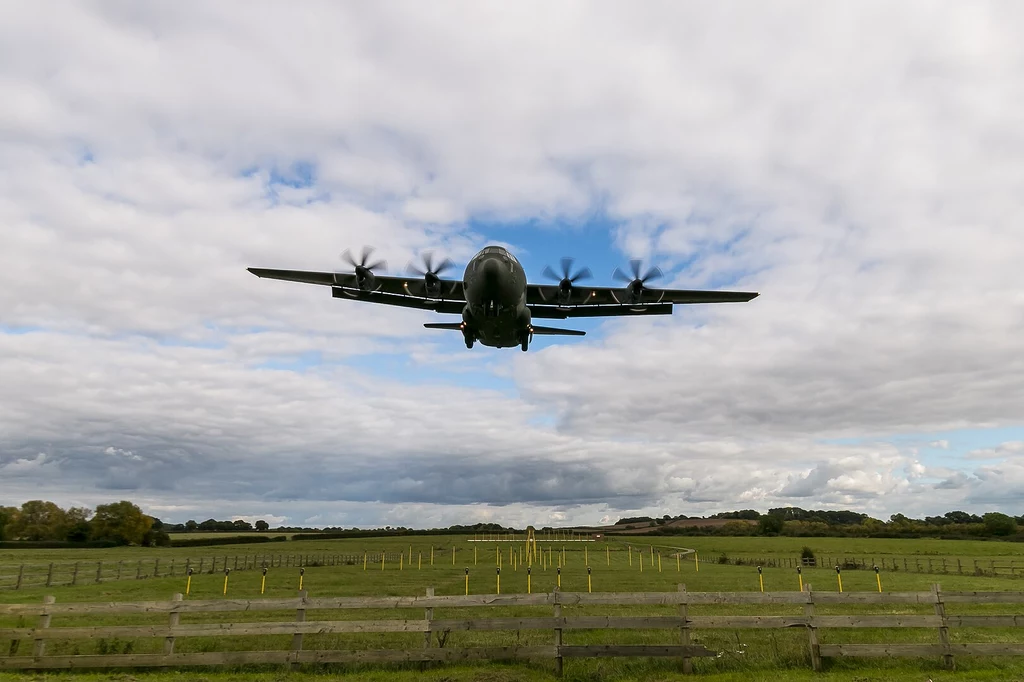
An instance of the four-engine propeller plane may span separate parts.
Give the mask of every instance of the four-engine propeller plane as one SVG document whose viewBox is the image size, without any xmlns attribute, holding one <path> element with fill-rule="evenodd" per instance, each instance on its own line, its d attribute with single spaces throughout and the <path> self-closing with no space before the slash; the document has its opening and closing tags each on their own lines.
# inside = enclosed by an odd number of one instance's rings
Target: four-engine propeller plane
<svg viewBox="0 0 1024 682">
<path fill-rule="evenodd" d="M 759 294 L 746 292 L 660 289 L 648 288 L 647 283 L 663 276 L 659 268 L 651 267 L 641 277 L 641 260 L 630 260 L 632 278 L 617 267 L 612 276 L 625 284 L 620 288 L 576 286 L 577 282 L 592 277 L 588 267 L 571 274 L 573 259 L 563 257 L 561 277 L 549 265 L 543 272 L 547 278 L 557 281 L 556 285 L 529 284 L 521 263 L 506 248 L 488 245 L 470 260 L 461 281 L 443 279 L 440 275 L 455 265 L 448 259 L 433 264 L 430 254 L 425 254 L 425 268 L 408 266 L 409 277 L 379 275 L 375 271 L 387 268 L 384 261 L 370 262 L 373 248 L 365 248 L 358 262 L 346 251 L 342 256 L 355 270 L 350 273 L 320 272 L 250 268 L 250 272 L 260 277 L 329 286 L 335 298 L 430 310 L 440 313 L 461 314 L 461 322 L 425 323 L 426 328 L 460 331 L 468 349 L 477 341 L 484 345 L 500 348 L 518 346 L 526 352 L 534 335 L 559 335 L 584 336 L 584 331 L 535 325 L 533 319 L 671 314 L 675 304 L 747 302 Z"/>
</svg>

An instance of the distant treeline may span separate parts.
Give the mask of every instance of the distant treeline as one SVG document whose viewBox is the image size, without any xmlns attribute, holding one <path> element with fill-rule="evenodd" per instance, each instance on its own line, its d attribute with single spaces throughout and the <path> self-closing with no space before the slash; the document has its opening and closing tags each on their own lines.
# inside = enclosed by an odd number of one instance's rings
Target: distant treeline
<svg viewBox="0 0 1024 682">
<path fill-rule="evenodd" d="M 1024 534 L 1019 530 L 1024 524 L 1024 516 L 1012 516 L 999 512 L 989 512 L 979 516 L 962 511 L 951 511 L 939 516 L 927 516 L 922 519 L 914 519 L 898 513 L 891 515 L 888 521 L 879 520 L 862 513 L 845 510 L 806 510 L 796 507 L 774 508 L 763 514 L 756 510 L 745 510 L 725 512 L 700 518 L 734 520 L 720 525 L 671 523 L 693 517 L 666 515 L 660 518 L 650 517 L 633 517 L 620 519 L 616 525 L 630 525 L 634 530 L 647 528 L 646 534 L 703 536 L 708 535 L 777 535 L 803 537 L 825 536 L 895 538 L 930 537 L 963 539 L 978 538 L 994 538 L 1024 541 Z"/>
</svg>

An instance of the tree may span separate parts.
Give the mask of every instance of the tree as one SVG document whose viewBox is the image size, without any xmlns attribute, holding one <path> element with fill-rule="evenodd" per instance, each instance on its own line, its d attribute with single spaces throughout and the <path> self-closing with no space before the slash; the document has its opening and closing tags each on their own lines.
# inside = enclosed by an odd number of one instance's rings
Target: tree
<svg viewBox="0 0 1024 682">
<path fill-rule="evenodd" d="M 998 536 L 1005 536 L 1013 534 L 1017 531 L 1017 524 L 1014 518 L 1002 513 L 996 512 L 988 512 L 982 517 L 985 528 L 987 534 Z"/>
<path fill-rule="evenodd" d="M 121 501 L 116 503 L 98 506 L 95 515 L 91 523 L 92 536 L 99 540 L 109 540 L 124 544 L 142 544 L 148 531 L 152 528 L 153 519 L 143 513 L 139 507 L 129 501 Z"/>
<path fill-rule="evenodd" d="M 258 531 L 265 531 L 269 530 L 269 523 L 262 519 L 255 522 L 255 529 Z"/>
<path fill-rule="evenodd" d="M 191 532 L 195 532 L 198 528 L 198 523 L 194 520 L 188 520 L 185 524 L 186 531 Z"/>
<path fill-rule="evenodd" d="M 47 540 L 65 540 L 67 529 L 67 513 L 53 502 L 38 500 L 32 500 L 23 504 L 9 532 L 12 538 L 18 538 L 32 541 Z"/>
<path fill-rule="evenodd" d="M 786 522 L 781 516 L 771 515 L 766 515 L 759 518 L 759 527 L 762 534 L 767 535 L 776 535 L 782 531 Z"/>
<path fill-rule="evenodd" d="M 0 541 L 11 539 L 13 538 L 8 532 L 8 528 L 13 525 L 19 512 L 16 507 L 12 507 L 0 506 Z"/>
<path fill-rule="evenodd" d="M 88 540 L 90 535 L 91 529 L 89 520 L 93 512 L 89 508 L 72 507 L 66 511 L 66 526 L 64 535 L 67 540 L 73 542 L 84 542 Z"/>
</svg>

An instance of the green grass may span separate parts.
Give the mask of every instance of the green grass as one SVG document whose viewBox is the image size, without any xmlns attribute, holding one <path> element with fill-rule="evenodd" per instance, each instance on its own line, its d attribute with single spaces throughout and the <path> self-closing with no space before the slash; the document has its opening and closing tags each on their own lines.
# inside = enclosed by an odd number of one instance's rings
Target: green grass
<svg viewBox="0 0 1024 682">
<path fill-rule="evenodd" d="M 313 596 L 415 595 L 434 585 L 437 594 L 463 594 L 465 568 L 469 567 L 471 593 L 495 592 L 495 544 L 471 543 L 464 537 L 418 537 L 403 541 L 392 538 L 310 541 L 208 548 L 60 550 L 32 550 L 33 561 L 104 560 L 265 554 L 356 554 L 385 550 L 424 556 L 422 568 L 393 564 L 344 565 L 306 568 L 303 587 Z M 821 554 L 876 555 L 899 551 L 898 556 L 1012 556 L 991 553 L 1021 546 L 986 542 L 919 540 L 867 540 L 780 538 L 633 538 L 610 540 L 610 566 L 602 543 L 586 544 L 595 591 L 674 591 L 681 582 L 691 591 L 758 591 L 758 572 L 751 567 L 701 563 L 698 572 L 688 559 L 677 565 L 667 546 L 693 546 L 703 555 L 794 556 L 805 543 Z M 693 660 L 702 680 L 774 680 L 778 678 L 827 680 L 1024 679 L 1024 662 L 1009 658 L 957 658 L 958 673 L 946 673 L 935 659 L 866 659 L 829 661 L 826 674 L 811 673 L 804 629 L 695 631 L 697 642 L 722 654 L 721 658 Z M 279 668 L 227 672 L 215 670 L 131 672 L 131 678 L 150 681 L 242 679 L 255 680 L 315 679 L 326 675 L 395 681 L 407 679 L 496 681 L 552 679 L 550 661 L 531 663 L 432 666 L 422 674 L 418 666 L 334 666 L 289 672 Z M 48 593 L 61 602 L 167 599 L 186 588 L 181 576 L 0 592 L 0 602 L 38 602 Z M 587 680 L 676 679 L 678 662 L 654 659 L 566 660 L 566 679 Z M 946 590 L 1021 590 L 1024 582 L 1014 578 L 884 572 L 882 577 L 885 590 L 927 590 L 936 581 Z M 422 646 L 422 635 L 359 635 L 306 635 L 304 648 L 344 648 Z M 672 631 L 566 631 L 565 643 L 678 644 L 678 634 Z M 286 649 L 290 636 L 178 639 L 176 651 Z M 935 630 L 820 630 L 822 642 L 938 641 Z M 551 632 L 453 632 L 448 646 L 551 644 Z M 162 640 L 53 642 L 47 652 L 61 654 L 132 650 L 137 653 L 160 651 Z M 587 591 L 583 544 L 565 543 L 567 559 L 562 575 L 562 591 Z M 434 618 L 551 614 L 546 607 L 435 609 Z M 165 616 L 120 615 L 103 617 L 54 616 L 53 625 L 163 623 Z M 295 596 L 298 586 L 298 568 L 274 568 L 268 573 L 267 597 Z M 670 615 L 678 612 L 673 607 L 565 607 L 563 614 Z M 183 615 L 181 623 L 293 619 L 294 612 Z M 422 610 L 370 611 L 307 613 L 307 619 L 422 618 Z M 690 614 L 799 614 L 800 607 L 691 606 Z M 231 573 L 227 597 L 259 598 L 260 571 Z M 223 574 L 194 575 L 190 599 L 222 599 Z M 502 543 L 501 592 L 526 592 L 527 571 L 510 569 L 507 543 Z M 954 641 L 1023 641 L 1021 630 L 952 631 Z M 895 606 L 818 608 L 819 613 L 929 613 L 931 608 Z M 797 577 L 794 570 L 764 568 L 765 590 L 797 590 Z M 842 574 L 844 591 L 876 591 L 875 574 L 851 569 Z M 838 589 L 833 569 L 805 569 L 802 577 L 818 591 Z M 557 580 L 554 568 L 533 567 L 532 591 L 549 591 Z M 948 605 L 947 613 L 1013 613 L 1017 606 Z M 89 673 L 46 674 L 45 679 L 129 679 L 121 672 L 98 675 Z M 639 572 L 639 554 L 620 551 L 627 541 L 644 549 L 644 572 Z M 650 544 L 662 547 L 662 572 L 650 560 Z M 37 674 L 0 675 L 0 680 L 44 679 Z M 30 552 L 3 552 L 0 563 L 10 563 Z M 18 626 L 16 619 L 0 618 L 0 627 Z M 459 550 L 454 567 L 450 556 L 453 544 Z M 430 546 L 434 546 L 434 566 L 429 565 Z M 6 653 L 8 643 L 0 639 L 0 651 Z"/>
</svg>

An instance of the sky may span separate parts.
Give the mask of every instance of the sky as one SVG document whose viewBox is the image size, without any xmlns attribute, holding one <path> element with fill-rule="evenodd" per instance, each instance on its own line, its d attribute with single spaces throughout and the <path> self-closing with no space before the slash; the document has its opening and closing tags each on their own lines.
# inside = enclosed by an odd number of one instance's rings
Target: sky
<svg viewBox="0 0 1024 682">
<path fill-rule="evenodd" d="M 53 13 L 44 2 L 0 5 L 0 466 L 0 505 L 41 498 L 79 507 L 129 499 L 166 521 L 238 518 L 308 526 L 444 526 L 455 523 L 593 524 L 641 514 L 704 515 L 735 509 L 793 506 L 921 516 L 956 509 L 1024 514 L 1024 132 L 1024 6 L 1014 2 L 703 3 L 652 2 L 310 2 L 73 3 Z M 422 328 L 433 313 L 333 300 L 327 288 L 257 279 L 246 267 L 344 270 L 341 252 L 373 245 L 395 275 L 426 251 L 454 259 L 457 278 L 473 253 L 489 243 L 511 247 L 533 281 L 564 255 L 592 268 L 596 285 L 611 285 L 611 270 L 636 256 L 665 270 L 662 286 L 759 291 L 751 303 L 677 307 L 673 317 L 586 321 L 584 338 L 537 339 L 529 352 L 464 346 L 458 334 Z"/>
</svg>

